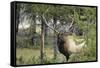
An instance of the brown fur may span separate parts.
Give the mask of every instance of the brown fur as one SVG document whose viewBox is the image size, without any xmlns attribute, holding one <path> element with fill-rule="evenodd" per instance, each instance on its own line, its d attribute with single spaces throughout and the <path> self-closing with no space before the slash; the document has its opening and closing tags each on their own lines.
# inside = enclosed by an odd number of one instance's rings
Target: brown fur
<svg viewBox="0 0 100 68">
<path fill-rule="evenodd" d="M 66 55 L 66 60 L 68 60 L 70 55 L 70 53 L 68 51 L 69 46 L 66 44 L 67 39 L 65 38 L 69 35 L 72 35 L 72 33 L 69 33 L 65 32 L 67 33 L 62 33 L 58 34 L 58 37 L 57 42 L 58 48 L 61 54 L 62 53 L 65 57 Z"/>
<path fill-rule="evenodd" d="M 69 56 L 73 53 L 79 53 L 80 52 L 82 48 L 85 43 L 84 43 L 77 45 L 76 44 L 73 38 L 72 33 L 65 32 L 67 33 L 62 33 L 58 34 L 57 44 L 58 46 L 59 52 L 63 54 L 65 57 L 66 55 L 66 59 L 68 62 Z"/>
</svg>

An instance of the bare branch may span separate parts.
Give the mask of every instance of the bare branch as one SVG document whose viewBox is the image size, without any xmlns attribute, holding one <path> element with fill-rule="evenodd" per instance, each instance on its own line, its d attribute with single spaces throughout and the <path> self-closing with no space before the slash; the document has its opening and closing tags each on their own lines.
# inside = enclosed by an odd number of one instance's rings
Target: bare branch
<svg viewBox="0 0 100 68">
<path fill-rule="evenodd" d="M 56 30 L 47 24 L 47 21 L 44 15 L 49 9 L 49 8 L 43 13 L 42 18 L 44 19 L 45 23 L 49 28 L 53 30 L 57 33 L 58 33 L 60 32 Z"/>
<path fill-rule="evenodd" d="M 58 33 L 59 33 L 59 32 L 47 24 L 47 20 L 45 19 L 44 15 L 42 16 L 44 20 L 46 25 L 51 29 Z"/>
</svg>

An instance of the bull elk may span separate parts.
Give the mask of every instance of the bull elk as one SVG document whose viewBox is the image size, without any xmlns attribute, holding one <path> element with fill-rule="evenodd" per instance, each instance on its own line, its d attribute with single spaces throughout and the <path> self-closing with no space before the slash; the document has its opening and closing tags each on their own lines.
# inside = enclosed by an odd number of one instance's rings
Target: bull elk
<svg viewBox="0 0 100 68">
<path fill-rule="evenodd" d="M 60 53 L 61 53 L 65 56 L 67 61 L 68 61 L 71 54 L 75 54 L 80 53 L 82 49 L 85 45 L 85 42 L 81 43 L 82 44 L 77 45 L 72 35 L 73 34 L 69 32 L 67 33 L 68 32 L 64 33 L 58 34 L 57 39 L 57 45 Z M 83 39 L 80 39 L 81 42 Z M 78 39 L 78 41 L 79 41 L 79 40 Z"/>
<path fill-rule="evenodd" d="M 75 40 L 73 38 L 73 34 L 70 32 L 65 32 L 61 33 L 58 31 L 54 29 L 48 25 L 46 20 L 43 14 L 42 18 L 44 19 L 46 25 L 57 33 L 57 45 L 60 53 L 61 53 L 65 56 L 67 61 L 68 61 L 71 54 L 75 54 L 80 53 L 85 44 L 85 42 L 84 42 L 80 44 L 76 44 Z M 69 27 L 67 28 L 70 29 L 71 28 L 74 22 L 73 18 L 72 21 Z M 80 41 L 80 40 L 79 39 L 79 41 Z"/>
</svg>

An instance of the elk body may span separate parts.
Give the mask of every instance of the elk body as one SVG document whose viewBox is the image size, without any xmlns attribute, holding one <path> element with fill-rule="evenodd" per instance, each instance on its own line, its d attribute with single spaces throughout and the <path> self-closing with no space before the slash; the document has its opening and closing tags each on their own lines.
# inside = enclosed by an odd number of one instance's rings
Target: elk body
<svg viewBox="0 0 100 68">
<path fill-rule="evenodd" d="M 78 45 L 77 46 L 73 38 L 72 33 L 60 33 L 62 34 L 58 34 L 57 45 L 60 53 L 61 53 L 65 56 L 67 61 L 69 60 L 70 55 L 74 53 L 75 54 L 76 52 L 76 54 L 81 52 L 82 49 L 85 44 L 85 42 L 82 43 Z"/>
</svg>

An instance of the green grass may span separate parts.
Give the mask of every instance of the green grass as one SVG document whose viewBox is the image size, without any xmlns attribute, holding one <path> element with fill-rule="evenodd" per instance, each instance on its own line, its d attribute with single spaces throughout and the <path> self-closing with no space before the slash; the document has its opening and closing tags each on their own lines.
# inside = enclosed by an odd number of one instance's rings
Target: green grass
<svg viewBox="0 0 100 68">
<path fill-rule="evenodd" d="M 21 65 L 36 64 L 41 64 L 40 61 L 40 47 L 38 43 L 36 46 L 31 45 L 31 43 L 29 43 L 29 40 L 25 39 L 22 39 L 18 37 L 17 40 L 17 42 L 20 46 L 20 44 L 24 46 L 27 46 L 25 47 L 21 47 L 20 49 L 20 47 L 15 50 L 17 50 L 16 53 L 17 51 L 16 55 L 17 65 Z M 80 54 L 75 54 L 71 55 L 69 61 L 67 62 L 73 62 L 88 61 L 92 61 L 96 60 L 96 29 L 95 25 L 90 26 L 88 27 L 92 30 L 89 30 L 87 34 L 88 34 L 86 37 L 87 44 L 86 42 L 87 45 L 86 46 Z M 44 60 L 44 64 L 49 63 L 59 63 L 66 62 L 65 59 L 65 57 L 60 53 L 57 54 L 57 58 L 55 60 L 54 58 L 53 54 L 54 56 L 53 47 L 53 41 L 55 41 L 51 38 L 47 38 L 45 43 L 45 47 L 44 52 L 45 50 Z M 80 38 L 84 38 L 82 37 L 77 37 Z M 21 41 L 23 40 L 23 42 Z M 50 40 L 52 41 L 49 41 Z"/>
<path fill-rule="evenodd" d="M 17 65 L 21 65 L 36 64 L 41 64 L 40 61 L 40 47 L 39 46 L 37 47 L 35 46 L 31 48 L 18 48 L 16 49 L 17 51 L 16 50 L 17 54 L 16 52 Z M 96 60 L 96 41 L 94 40 L 97 40 L 93 37 L 91 37 L 87 40 L 88 42 L 88 43 L 81 53 L 79 54 L 72 54 L 70 57 L 69 61 L 67 62 L 73 62 L 88 61 L 92 61 Z M 46 46 L 44 50 L 45 51 L 44 60 L 44 64 L 49 63 L 59 63 L 66 62 L 66 60 L 64 56 L 60 53 L 57 54 L 57 58 L 55 60 L 54 58 L 53 54 L 54 56 L 53 47 L 52 46 L 48 46 L 44 45 Z"/>
<path fill-rule="evenodd" d="M 16 52 L 17 56 L 17 59 L 16 57 L 17 61 L 17 65 L 21 65 L 34 64 L 41 64 L 40 61 L 40 49 L 38 48 L 34 49 L 36 48 L 17 48 L 17 54 Z M 75 54 L 71 55 L 69 61 L 67 62 L 74 62 L 87 61 L 91 61 L 96 60 L 96 55 L 94 55 L 95 51 L 93 49 L 91 53 L 91 49 L 90 48 L 86 48 L 86 50 L 85 48 L 81 54 Z M 44 63 L 44 64 L 49 63 L 59 63 L 66 62 L 66 60 L 64 56 L 60 53 L 57 54 L 57 58 L 55 59 L 54 60 L 53 51 L 53 47 L 52 49 L 50 48 L 45 48 Z"/>
<path fill-rule="evenodd" d="M 29 59 L 30 61 L 34 56 L 36 56 L 34 57 L 39 56 L 40 52 L 39 54 L 39 50 L 35 49 L 25 48 L 17 48 L 17 54 L 16 52 L 17 56 L 17 64 L 20 65 L 18 64 L 31 64 L 31 62 L 29 63 Z M 22 59 L 24 62 L 25 63 L 20 63 L 20 60 L 19 60 L 21 57 Z"/>
<path fill-rule="evenodd" d="M 30 64 L 40 64 L 40 49 L 36 49 L 32 48 L 33 49 L 27 48 L 17 48 L 17 54 L 16 52 L 17 56 L 17 65 L 21 65 Z M 56 60 L 54 60 L 53 53 L 53 49 L 49 48 L 45 48 L 45 54 L 44 59 L 44 63 L 59 63 L 64 62 L 63 59 L 64 61 L 64 56 L 62 54 L 58 54 L 58 56 Z"/>
</svg>

